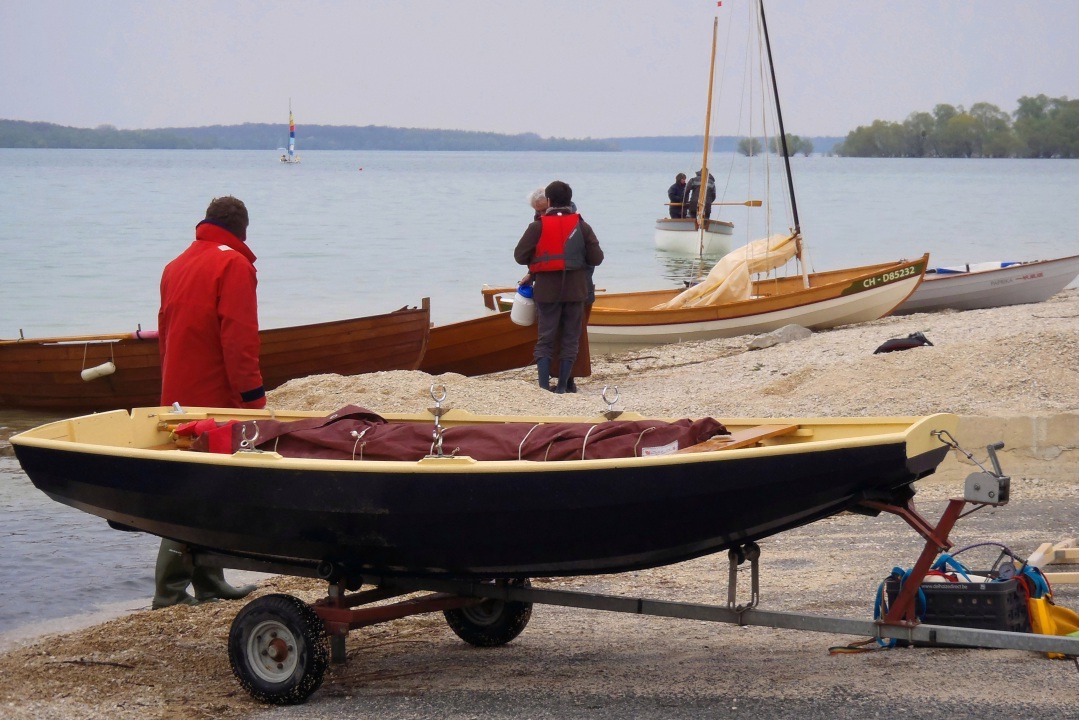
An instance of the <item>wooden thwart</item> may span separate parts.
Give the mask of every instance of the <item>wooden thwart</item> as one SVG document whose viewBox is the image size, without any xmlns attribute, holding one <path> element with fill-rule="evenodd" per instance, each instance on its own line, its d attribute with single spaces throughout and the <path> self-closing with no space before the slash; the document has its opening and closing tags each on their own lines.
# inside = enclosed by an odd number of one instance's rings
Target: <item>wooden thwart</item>
<svg viewBox="0 0 1079 720">
<path fill-rule="evenodd" d="M 692 446 L 678 450 L 676 454 L 705 452 L 740 448 L 753 446 L 763 440 L 774 437 L 791 434 L 800 429 L 798 424 L 782 425 L 761 425 L 738 431 L 728 436 L 717 436 Z"/>
</svg>

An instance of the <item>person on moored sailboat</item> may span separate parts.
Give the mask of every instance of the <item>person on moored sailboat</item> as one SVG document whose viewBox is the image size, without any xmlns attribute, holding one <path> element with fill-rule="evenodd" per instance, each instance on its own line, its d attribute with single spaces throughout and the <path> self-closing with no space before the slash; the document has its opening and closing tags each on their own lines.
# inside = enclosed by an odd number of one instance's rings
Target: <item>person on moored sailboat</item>
<svg viewBox="0 0 1079 720">
<path fill-rule="evenodd" d="M 669 217 L 675 219 L 684 217 L 684 203 L 686 191 L 687 177 L 684 173 L 678 173 L 675 179 L 675 183 L 670 186 L 668 190 L 669 206 Z"/>
<path fill-rule="evenodd" d="M 696 217 L 698 201 L 700 195 L 701 177 L 701 171 L 698 171 L 693 179 L 688 182 L 686 193 L 686 213 L 683 217 Z M 705 198 L 704 219 L 710 218 L 711 205 L 715 201 L 716 195 L 715 177 L 709 172 Z"/>
</svg>

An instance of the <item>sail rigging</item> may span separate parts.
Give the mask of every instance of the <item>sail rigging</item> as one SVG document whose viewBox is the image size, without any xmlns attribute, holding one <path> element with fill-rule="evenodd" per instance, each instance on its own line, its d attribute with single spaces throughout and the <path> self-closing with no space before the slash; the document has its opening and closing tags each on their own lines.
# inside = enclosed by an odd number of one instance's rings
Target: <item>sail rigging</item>
<svg viewBox="0 0 1079 720">
<path fill-rule="evenodd" d="M 792 175 L 790 165 L 790 157 L 788 144 L 783 122 L 777 82 L 765 15 L 763 0 L 760 0 L 759 7 L 761 24 L 765 43 L 777 118 L 782 152 L 785 165 L 785 171 L 791 203 L 791 208 L 794 226 L 793 233 L 796 237 L 800 236 L 800 226 Z"/>
</svg>

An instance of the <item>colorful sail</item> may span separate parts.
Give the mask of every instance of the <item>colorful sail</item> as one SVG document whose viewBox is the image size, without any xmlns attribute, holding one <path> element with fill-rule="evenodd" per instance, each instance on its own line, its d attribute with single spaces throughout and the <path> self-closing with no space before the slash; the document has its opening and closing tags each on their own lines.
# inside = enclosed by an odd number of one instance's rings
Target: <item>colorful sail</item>
<svg viewBox="0 0 1079 720">
<path fill-rule="evenodd" d="M 295 153 L 295 121 L 293 112 L 291 108 L 291 99 L 289 105 L 289 139 L 287 153 L 282 155 L 280 159 L 281 163 L 299 163 L 300 159 Z"/>
<path fill-rule="evenodd" d="M 289 118 L 289 139 L 288 154 L 290 162 L 294 159 L 295 149 L 295 123 L 294 116 L 290 107 Z"/>
</svg>

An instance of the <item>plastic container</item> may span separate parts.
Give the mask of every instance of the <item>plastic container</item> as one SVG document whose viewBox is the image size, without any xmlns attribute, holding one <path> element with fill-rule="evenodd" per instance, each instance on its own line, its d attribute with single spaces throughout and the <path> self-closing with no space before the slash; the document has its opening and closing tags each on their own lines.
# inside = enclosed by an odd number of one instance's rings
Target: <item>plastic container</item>
<svg viewBox="0 0 1079 720">
<path fill-rule="evenodd" d="M 927 624 L 1029 633 L 1031 629 L 1025 596 L 1016 580 L 1010 579 L 1005 581 L 987 582 L 938 582 L 923 583 L 921 587 L 924 594 L 926 606 L 923 622 Z M 899 590 L 899 583 L 894 580 L 887 580 L 886 589 L 890 602 L 894 602 Z M 924 643 L 924 646 L 948 647 L 941 643 Z"/>
<path fill-rule="evenodd" d="M 533 288 L 529 285 L 519 285 L 514 297 L 510 313 L 511 321 L 518 325 L 527 326 L 534 324 L 536 317 L 536 310 L 533 298 Z"/>
</svg>

